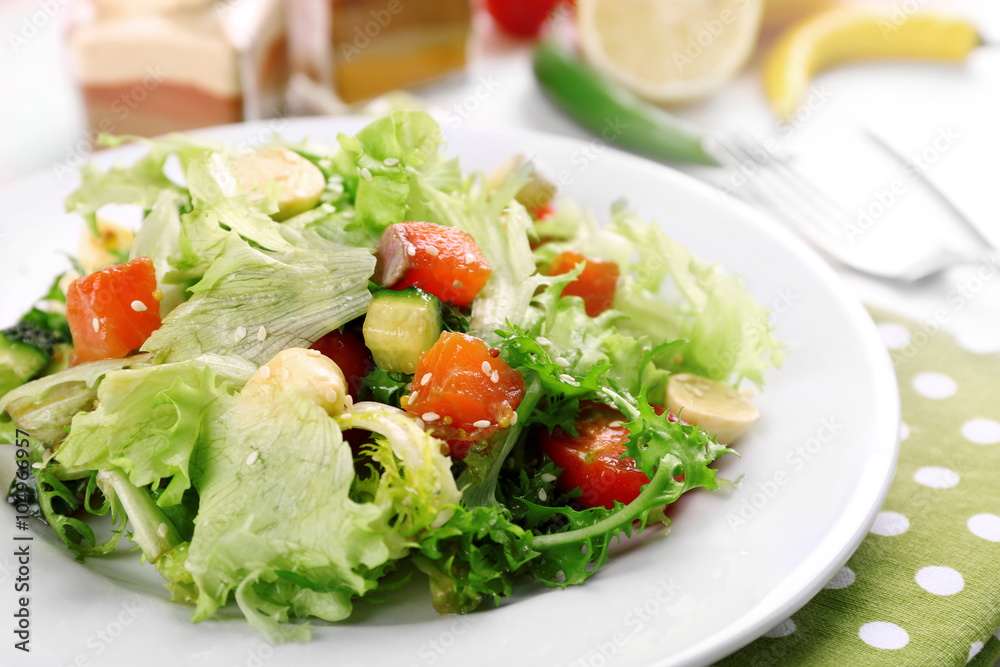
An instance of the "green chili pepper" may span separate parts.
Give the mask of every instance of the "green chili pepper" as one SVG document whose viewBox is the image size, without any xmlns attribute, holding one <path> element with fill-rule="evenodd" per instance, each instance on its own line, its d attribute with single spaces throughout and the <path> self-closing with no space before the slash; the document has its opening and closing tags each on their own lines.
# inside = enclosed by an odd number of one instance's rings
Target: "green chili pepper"
<svg viewBox="0 0 1000 667">
<path fill-rule="evenodd" d="M 705 137 L 668 113 L 643 101 L 630 92 L 608 80 L 581 61 L 563 45 L 550 38 L 540 42 L 534 51 L 534 70 L 536 77 L 553 102 L 585 128 L 619 147 L 666 161 L 714 165 L 718 163 L 706 151 L 703 145 Z"/>
</svg>

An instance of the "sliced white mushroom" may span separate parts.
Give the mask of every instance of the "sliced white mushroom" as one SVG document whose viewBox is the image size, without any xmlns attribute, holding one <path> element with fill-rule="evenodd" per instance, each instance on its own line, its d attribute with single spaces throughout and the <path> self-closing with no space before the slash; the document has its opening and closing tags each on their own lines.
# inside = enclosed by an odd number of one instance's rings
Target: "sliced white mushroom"
<svg viewBox="0 0 1000 667">
<path fill-rule="evenodd" d="M 681 416 L 682 420 L 697 425 L 710 434 L 715 436 L 720 443 L 728 444 L 736 440 L 753 424 L 759 420 L 759 413 L 756 407 L 738 391 L 729 385 L 695 375 L 685 373 L 671 376 L 667 390 L 667 406 L 670 411 Z"/>
<path fill-rule="evenodd" d="M 284 148 L 276 147 L 253 151 L 230 160 L 229 167 L 240 191 L 249 195 L 252 200 L 262 200 L 267 194 L 268 184 L 274 182 L 278 187 L 278 211 L 271 216 L 276 220 L 281 221 L 313 208 L 317 205 L 326 186 L 325 176 L 314 164 L 293 151 Z"/>
<path fill-rule="evenodd" d="M 255 373 L 249 382 L 263 384 L 282 384 L 291 386 L 302 395 L 326 410 L 332 417 L 347 410 L 351 402 L 345 377 L 338 365 L 327 356 L 311 354 L 313 351 L 302 348 L 289 348 L 278 353 Z"/>
</svg>

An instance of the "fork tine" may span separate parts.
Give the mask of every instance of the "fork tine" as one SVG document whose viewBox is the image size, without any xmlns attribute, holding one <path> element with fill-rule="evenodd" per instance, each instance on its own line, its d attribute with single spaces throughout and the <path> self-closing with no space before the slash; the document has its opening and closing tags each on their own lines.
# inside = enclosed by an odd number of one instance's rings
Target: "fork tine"
<svg viewBox="0 0 1000 667">
<path fill-rule="evenodd" d="M 747 160 L 758 167 L 753 178 L 748 180 L 752 188 L 757 190 L 762 202 L 783 218 L 805 232 L 810 229 L 803 229 L 804 223 L 838 241 L 843 240 L 844 230 L 839 226 L 798 189 L 768 168 L 768 162 L 755 159 L 753 155 L 737 142 L 716 138 L 716 146 L 732 159 L 729 166 L 743 166 Z"/>
<path fill-rule="evenodd" d="M 796 182 L 801 189 L 806 190 L 814 197 L 823 201 L 830 209 L 846 223 L 854 223 L 854 217 L 852 213 L 817 185 L 787 164 L 791 157 L 786 154 L 769 153 L 772 158 L 768 163 L 774 166 L 775 170 L 779 170 L 787 180 Z M 734 141 L 743 146 L 749 145 L 754 146 L 760 145 L 752 135 L 745 131 L 736 130 L 733 134 Z"/>
</svg>

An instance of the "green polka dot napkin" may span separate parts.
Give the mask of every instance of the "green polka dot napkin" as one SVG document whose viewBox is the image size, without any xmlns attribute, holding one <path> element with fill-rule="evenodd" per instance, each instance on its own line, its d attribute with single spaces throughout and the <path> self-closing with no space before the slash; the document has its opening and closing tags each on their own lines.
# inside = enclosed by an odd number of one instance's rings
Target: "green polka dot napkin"
<svg viewBox="0 0 1000 667">
<path fill-rule="evenodd" d="M 765 665 L 895 666 L 908 665 L 933 667 L 970 664 L 976 667 L 992 667 L 1000 654 L 1000 383 L 1000 354 L 985 355 L 966 350 L 944 332 L 931 332 L 898 317 L 875 311 L 872 315 L 893 358 L 902 396 L 901 452 L 897 472 L 885 504 L 865 540 L 843 569 L 803 608 L 759 639 L 719 663 L 725 667 Z"/>
</svg>

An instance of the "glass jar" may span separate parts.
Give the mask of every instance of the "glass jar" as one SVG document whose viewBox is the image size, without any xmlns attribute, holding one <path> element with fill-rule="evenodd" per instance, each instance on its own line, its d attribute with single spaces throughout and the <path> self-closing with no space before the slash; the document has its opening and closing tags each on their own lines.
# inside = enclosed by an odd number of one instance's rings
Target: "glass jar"
<svg viewBox="0 0 1000 667">
<path fill-rule="evenodd" d="M 283 0 L 92 0 L 83 4 L 69 32 L 75 73 L 92 131 L 152 136 L 169 132 L 280 115 L 284 106 L 284 93 L 288 77 L 286 24 Z"/>
</svg>

